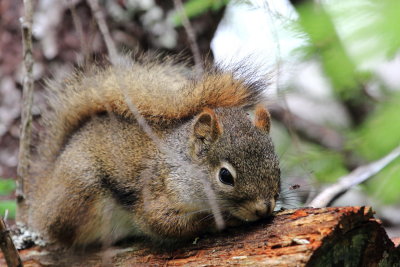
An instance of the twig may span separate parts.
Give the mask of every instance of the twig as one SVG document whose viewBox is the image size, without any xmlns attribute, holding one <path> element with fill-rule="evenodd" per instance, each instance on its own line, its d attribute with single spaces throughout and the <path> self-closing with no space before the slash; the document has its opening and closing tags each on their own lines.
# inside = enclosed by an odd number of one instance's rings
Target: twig
<svg viewBox="0 0 400 267">
<path fill-rule="evenodd" d="M 27 176 L 29 171 L 30 159 L 31 132 L 32 116 L 31 111 L 33 99 L 33 75 L 32 73 L 33 69 L 32 40 L 32 24 L 33 10 L 31 0 L 24 0 L 24 9 L 25 13 L 23 18 L 21 18 L 21 22 L 23 47 L 23 56 L 25 69 L 25 73 L 23 81 L 23 92 L 22 97 L 21 118 L 20 139 L 19 152 L 19 156 L 17 172 L 17 187 L 16 191 L 17 199 L 20 204 L 24 199 L 24 180 Z"/>
<path fill-rule="evenodd" d="M 174 0 L 175 9 L 181 17 L 183 25 L 188 37 L 189 43 L 193 56 L 195 64 L 196 72 L 198 76 L 201 76 L 204 70 L 202 64 L 199 47 L 196 41 L 196 36 L 194 31 L 189 20 L 185 11 L 181 0 Z"/>
<path fill-rule="evenodd" d="M 344 139 L 342 135 L 332 129 L 322 126 L 306 120 L 294 114 L 289 110 L 277 104 L 269 105 L 269 110 L 273 118 L 283 123 L 287 127 L 292 129 L 292 131 L 297 133 L 304 138 L 311 141 L 324 147 L 335 151 L 342 152 L 344 148 Z"/>
<path fill-rule="evenodd" d="M 337 183 L 330 186 L 324 190 L 313 199 L 308 205 L 315 208 L 326 207 L 333 200 L 339 195 L 345 192 L 354 186 L 359 184 L 365 181 L 377 173 L 395 159 L 400 156 L 400 146 L 399 146 L 387 155 L 381 159 L 371 163 L 367 165 L 361 166 L 356 169 L 348 175 L 341 177 Z"/>
<path fill-rule="evenodd" d="M 273 119 L 279 121 L 287 127 L 292 138 L 295 142 L 298 152 L 301 152 L 301 148 L 296 144 L 300 143 L 299 137 L 312 142 L 330 150 L 340 153 L 344 160 L 345 167 L 350 171 L 358 167 L 362 164 L 361 159 L 351 151 L 345 148 L 344 143 L 344 136 L 338 132 L 331 128 L 323 126 L 308 120 L 304 119 L 290 111 L 290 110 L 284 107 L 287 105 L 272 104 L 268 107 Z"/>
<path fill-rule="evenodd" d="M 105 17 L 99 6 L 98 0 L 87 0 L 96 20 L 97 23 L 104 40 L 107 48 L 111 63 L 114 65 L 118 62 L 119 56 L 117 51 L 116 46 L 110 35 L 110 33 L 109 29 L 105 20 Z"/>
<path fill-rule="evenodd" d="M 69 0 L 68 3 L 69 8 L 71 13 L 74 26 L 77 32 L 80 43 L 81 48 L 82 50 L 82 54 L 84 66 L 86 66 L 88 62 L 89 56 L 89 48 L 85 39 L 86 39 L 84 33 L 82 22 L 76 11 L 75 5 L 72 0 Z"/>
<path fill-rule="evenodd" d="M 22 267 L 23 265 L 18 252 L 13 242 L 3 218 L 0 217 L 0 246 L 5 258 L 8 267 Z"/>
</svg>

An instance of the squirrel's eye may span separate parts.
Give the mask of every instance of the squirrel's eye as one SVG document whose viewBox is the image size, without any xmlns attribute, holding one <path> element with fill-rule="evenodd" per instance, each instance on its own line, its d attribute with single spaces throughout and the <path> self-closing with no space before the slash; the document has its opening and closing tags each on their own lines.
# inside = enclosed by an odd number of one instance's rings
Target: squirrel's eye
<svg viewBox="0 0 400 267">
<path fill-rule="evenodd" d="M 219 180 L 224 184 L 231 185 L 229 186 L 234 186 L 234 180 L 232 175 L 229 170 L 225 168 L 221 168 L 219 172 Z"/>
</svg>

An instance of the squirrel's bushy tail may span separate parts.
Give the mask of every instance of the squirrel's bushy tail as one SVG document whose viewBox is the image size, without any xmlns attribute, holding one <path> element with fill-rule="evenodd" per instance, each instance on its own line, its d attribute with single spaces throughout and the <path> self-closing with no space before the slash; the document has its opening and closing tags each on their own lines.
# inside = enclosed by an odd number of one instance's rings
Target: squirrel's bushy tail
<svg viewBox="0 0 400 267">
<path fill-rule="evenodd" d="M 229 107 L 254 104 L 261 100 L 262 91 L 266 88 L 254 76 L 243 79 L 235 79 L 235 72 L 226 72 L 213 69 L 206 71 L 202 77 L 196 79 L 192 77 L 187 67 L 182 64 L 176 64 L 171 60 L 146 60 L 140 64 L 127 60 L 124 64 L 102 68 L 94 68 L 88 73 L 78 73 L 70 77 L 63 83 L 49 82 L 49 92 L 48 99 L 52 111 L 44 115 L 44 120 L 48 131 L 47 144 L 48 155 L 55 156 L 70 136 L 81 124 L 92 116 L 104 112 L 111 112 L 118 115 L 128 117 L 133 117 L 128 103 L 132 103 L 146 119 L 158 121 L 170 121 L 190 117 L 198 113 L 205 107 L 213 108 L 222 107 Z"/>
</svg>

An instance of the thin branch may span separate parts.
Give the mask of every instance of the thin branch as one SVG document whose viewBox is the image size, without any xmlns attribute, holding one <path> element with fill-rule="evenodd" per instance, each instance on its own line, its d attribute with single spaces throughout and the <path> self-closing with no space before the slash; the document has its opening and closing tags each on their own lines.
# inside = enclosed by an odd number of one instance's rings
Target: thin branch
<svg viewBox="0 0 400 267">
<path fill-rule="evenodd" d="M 18 252 L 13 242 L 3 218 L 0 217 L 0 246 L 3 253 L 8 267 L 22 267 L 23 265 Z"/>
<path fill-rule="evenodd" d="M 74 26 L 77 32 L 80 43 L 81 48 L 82 50 L 82 54 L 84 66 L 86 66 L 88 62 L 90 52 L 87 44 L 81 19 L 78 15 L 76 10 L 75 5 L 72 0 L 69 0 L 68 3 L 69 8 L 71 13 Z"/>
<path fill-rule="evenodd" d="M 300 141 L 299 137 L 319 145 L 330 150 L 340 153 L 344 160 L 345 167 L 350 171 L 360 166 L 362 163 L 361 159 L 351 151 L 345 148 L 344 143 L 344 136 L 333 129 L 313 122 L 305 119 L 295 114 L 285 107 L 285 104 L 281 105 L 277 104 L 272 104 L 268 106 L 272 117 L 286 126 L 292 138 L 295 142 L 298 152 L 302 152 L 299 146 Z"/>
<path fill-rule="evenodd" d="M 291 131 L 295 132 L 304 138 L 311 141 L 324 147 L 335 151 L 342 152 L 344 148 L 344 139 L 342 135 L 332 129 L 325 127 L 304 119 L 294 114 L 289 110 L 277 104 L 269 105 L 269 110 L 273 118 L 283 123 L 287 128 L 291 128 Z"/>
<path fill-rule="evenodd" d="M 194 31 L 189 20 L 185 11 L 181 0 L 174 0 L 175 9 L 181 17 L 183 25 L 188 37 L 189 43 L 193 56 L 195 64 L 196 72 L 198 76 L 201 76 L 204 71 L 202 64 L 201 56 L 200 51 L 198 45 L 196 41 L 196 36 Z"/>
<path fill-rule="evenodd" d="M 87 0 L 96 20 L 97 23 L 102 35 L 106 45 L 110 59 L 111 63 L 114 65 L 118 62 L 119 56 L 116 46 L 112 38 L 111 37 L 109 29 L 105 20 L 105 17 L 99 6 L 98 0 Z"/>
<path fill-rule="evenodd" d="M 367 165 L 361 166 L 356 169 L 348 175 L 341 177 L 337 183 L 330 186 L 324 190 L 313 199 L 308 205 L 316 208 L 325 207 L 331 203 L 336 197 L 345 192 L 354 186 L 359 184 L 365 181 L 377 173 L 394 160 L 400 156 L 400 146 L 399 146 L 387 155 L 381 159 L 371 163 Z"/>
<path fill-rule="evenodd" d="M 25 13 L 24 18 L 21 18 L 21 22 L 23 43 L 23 55 L 25 71 L 23 82 L 23 88 L 21 112 L 21 119 L 20 138 L 18 167 L 17 172 L 17 188 L 16 193 L 18 201 L 22 202 L 24 198 L 24 180 L 27 176 L 29 171 L 30 159 L 31 132 L 32 116 L 31 112 L 33 99 L 33 69 L 32 40 L 32 32 L 33 10 L 31 0 L 24 0 L 24 9 Z"/>
</svg>

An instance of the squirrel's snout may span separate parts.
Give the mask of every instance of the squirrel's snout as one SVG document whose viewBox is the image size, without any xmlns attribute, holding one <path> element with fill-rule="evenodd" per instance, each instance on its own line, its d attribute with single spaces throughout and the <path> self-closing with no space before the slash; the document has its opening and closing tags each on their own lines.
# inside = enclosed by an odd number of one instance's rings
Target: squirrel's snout
<svg viewBox="0 0 400 267">
<path fill-rule="evenodd" d="M 271 214 L 273 211 L 275 207 L 275 201 L 273 200 L 268 201 L 262 200 L 255 203 L 254 210 L 255 215 L 259 217 L 260 218 L 264 218 Z"/>
<path fill-rule="evenodd" d="M 248 202 L 235 212 L 234 215 L 239 218 L 245 221 L 255 221 L 266 217 L 270 215 L 273 211 L 275 207 L 275 201 L 276 200 L 272 199 L 268 201 L 264 200 L 250 201 Z"/>
<path fill-rule="evenodd" d="M 266 217 L 269 213 L 268 211 L 269 209 L 267 205 L 264 206 L 266 207 L 258 208 L 255 210 L 255 214 L 259 217 L 262 218 Z"/>
</svg>

